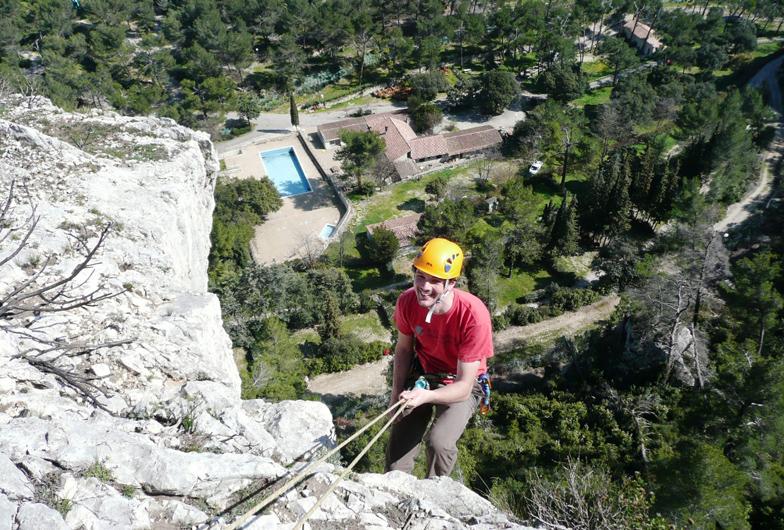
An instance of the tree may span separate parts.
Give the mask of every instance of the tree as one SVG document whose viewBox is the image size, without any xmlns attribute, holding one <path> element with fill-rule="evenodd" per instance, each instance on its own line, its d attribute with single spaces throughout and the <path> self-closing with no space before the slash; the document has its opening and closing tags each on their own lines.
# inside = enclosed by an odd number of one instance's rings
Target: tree
<svg viewBox="0 0 784 530">
<path fill-rule="evenodd" d="M 424 103 L 434 100 L 439 93 L 447 90 L 449 86 L 443 74 L 437 70 L 432 70 L 424 73 L 416 73 L 411 75 L 408 80 L 408 85 L 412 90 L 412 95 L 416 97 Z"/>
<path fill-rule="evenodd" d="M 540 259 L 542 251 L 542 246 L 539 240 L 541 234 L 538 225 L 530 221 L 520 220 L 517 224 L 507 229 L 504 233 L 504 245 L 503 262 L 508 267 L 507 276 L 511 277 L 514 269 L 523 266 L 530 266 Z"/>
<path fill-rule="evenodd" d="M 412 128 L 418 133 L 432 132 L 432 130 L 443 118 L 443 114 L 439 107 L 432 102 L 424 102 L 415 96 L 411 96 L 408 100 L 408 114 L 412 121 Z"/>
<path fill-rule="evenodd" d="M 622 71 L 636 65 L 638 62 L 637 52 L 624 41 L 619 38 L 607 38 L 599 45 L 599 52 L 607 57 L 607 61 L 613 69 L 613 87 L 617 84 L 620 75 Z"/>
<path fill-rule="evenodd" d="M 366 1 L 359 2 L 352 11 L 351 28 L 351 33 L 355 51 L 355 61 L 358 83 L 361 86 L 364 81 L 364 74 L 367 56 L 375 41 L 377 30 L 376 25 L 371 13 L 369 5 Z"/>
<path fill-rule="evenodd" d="M 737 263 L 733 293 L 737 297 L 742 306 L 748 308 L 744 320 L 750 324 L 749 328 L 757 330 L 757 356 L 762 356 L 764 349 L 766 332 L 779 322 L 778 317 L 784 307 L 784 297 L 778 293 L 775 287 L 775 283 L 781 276 L 780 258 L 770 252 L 761 252 L 756 254 L 751 258 L 744 258 Z"/>
<path fill-rule="evenodd" d="M 375 229 L 372 236 L 368 236 L 367 248 L 369 260 L 375 265 L 382 267 L 386 267 L 392 263 L 400 247 L 400 243 L 394 232 L 382 225 Z"/>
<path fill-rule="evenodd" d="M 726 53 L 722 47 L 709 42 L 702 45 L 696 52 L 696 64 L 701 68 L 708 70 L 716 70 L 721 68 L 726 64 L 729 59 Z"/>
<path fill-rule="evenodd" d="M 545 92 L 550 95 L 556 100 L 564 103 L 577 98 L 585 91 L 586 84 L 578 68 L 568 65 L 555 64 L 541 75 L 541 83 Z"/>
<path fill-rule="evenodd" d="M 550 236 L 547 248 L 548 253 L 552 256 L 569 256 L 577 254 L 579 250 L 578 241 L 580 232 L 577 217 L 577 200 L 575 196 L 569 201 L 565 192 L 564 197 L 557 212 L 552 226 L 550 230 Z"/>
<path fill-rule="evenodd" d="M 448 178 L 444 175 L 439 175 L 426 184 L 425 188 L 425 192 L 429 194 L 437 201 L 441 201 L 445 197 L 448 185 Z"/>
<path fill-rule="evenodd" d="M 343 168 L 346 173 L 356 178 L 358 188 L 362 186 L 362 178 L 364 174 L 379 154 L 383 152 L 385 146 L 384 141 L 379 135 L 371 131 L 366 132 L 344 131 L 341 135 L 342 146 L 336 153 L 335 158 L 343 162 Z"/>
<path fill-rule="evenodd" d="M 261 111 L 261 101 L 255 94 L 244 92 L 238 96 L 237 101 L 238 112 L 250 127 L 252 120 L 258 117 Z"/>
<path fill-rule="evenodd" d="M 317 328 L 320 337 L 322 342 L 326 342 L 327 340 L 337 338 L 340 334 L 340 310 L 335 296 L 331 293 L 327 293 L 323 303 L 323 307 L 321 313 L 321 323 Z"/>
<path fill-rule="evenodd" d="M 468 231 L 476 221 L 473 204 L 467 199 L 454 200 L 446 199 L 437 204 L 426 205 L 424 212 L 417 225 L 420 234 L 419 239 L 424 242 L 435 237 L 443 237 L 459 243 L 467 241 Z"/>
<path fill-rule="evenodd" d="M 299 117 L 298 110 L 295 97 L 293 92 L 290 92 L 289 96 L 290 114 L 290 119 L 291 123 L 295 128 L 299 128 Z"/>
<path fill-rule="evenodd" d="M 493 70 L 484 73 L 482 76 L 482 84 L 481 103 L 482 109 L 486 114 L 495 115 L 500 114 L 518 95 L 519 89 L 512 73 L 504 71 Z"/>
</svg>

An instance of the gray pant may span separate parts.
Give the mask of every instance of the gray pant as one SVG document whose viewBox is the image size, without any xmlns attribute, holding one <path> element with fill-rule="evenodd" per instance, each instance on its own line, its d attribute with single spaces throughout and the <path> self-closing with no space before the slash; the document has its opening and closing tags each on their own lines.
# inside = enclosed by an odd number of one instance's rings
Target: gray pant
<svg viewBox="0 0 784 530">
<path fill-rule="evenodd" d="M 386 471 L 397 470 L 411 473 L 414 467 L 415 459 L 419 451 L 420 443 L 425 437 L 427 448 L 427 477 L 441 476 L 450 474 L 456 462 L 458 452 L 456 444 L 477 407 L 482 395 L 480 386 L 476 382 L 470 397 L 463 401 L 446 405 L 425 404 L 414 409 L 405 415 L 393 425 L 386 454 Z M 435 408 L 435 416 L 427 436 L 425 435 Z"/>
</svg>

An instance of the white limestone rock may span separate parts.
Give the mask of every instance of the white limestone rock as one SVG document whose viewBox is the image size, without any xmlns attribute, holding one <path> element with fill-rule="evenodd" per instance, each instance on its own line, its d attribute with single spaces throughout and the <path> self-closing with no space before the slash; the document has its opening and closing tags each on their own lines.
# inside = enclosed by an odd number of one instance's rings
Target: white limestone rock
<svg viewBox="0 0 784 530">
<path fill-rule="evenodd" d="M 34 496 L 34 488 L 23 472 L 18 469 L 6 455 L 0 453 L 0 494 L 4 494 L 8 499 L 15 500 L 31 500 Z"/>
<path fill-rule="evenodd" d="M 16 514 L 16 528 L 19 530 L 70 530 L 68 526 L 59 512 L 41 503 L 24 503 L 19 508 Z"/>
<path fill-rule="evenodd" d="M 12 530 L 18 509 L 18 504 L 9 500 L 4 494 L 0 494 L 0 530 Z"/>
<path fill-rule="evenodd" d="M 334 430 L 330 411 L 324 403 L 310 401 L 285 401 L 267 406 L 260 411 L 260 417 L 267 430 L 277 442 L 282 453 L 291 460 L 315 454 L 315 452 L 325 447 L 329 448 L 334 447 Z M 258 404 L 249 404 L 245 402 L 243 407 L 246 412 L 254 410 L 258 411 Z"/>
</svg>

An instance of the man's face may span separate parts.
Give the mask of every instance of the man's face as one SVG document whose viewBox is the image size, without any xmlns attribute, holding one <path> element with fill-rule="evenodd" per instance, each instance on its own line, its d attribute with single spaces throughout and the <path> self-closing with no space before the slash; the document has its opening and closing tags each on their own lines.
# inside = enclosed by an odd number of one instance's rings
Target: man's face
<svg viewBox="0 0 784 530">
<path fill-rule="evenodd" d="M 447 288 L 450 280 L 444 280 L 415 269 L 414 272 L 414 284 L 417 301 L 421 307 L 429 308 L 435 303 L 437 299 Z"/>
</svg>

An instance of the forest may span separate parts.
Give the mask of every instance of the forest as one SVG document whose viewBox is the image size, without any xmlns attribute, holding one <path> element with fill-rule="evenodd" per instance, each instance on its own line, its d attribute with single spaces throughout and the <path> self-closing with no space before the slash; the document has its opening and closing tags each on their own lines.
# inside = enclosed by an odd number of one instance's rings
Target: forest
<svg viewBox="0 0 784 530">
<path fill-rule="evenodd" d="M 406 182 L 386 185 L 373 138 L 346 138 L 343 156 L 350 200 L 366 213 L 325 252 L 277 265 L 254 265 L 248 246 L 254 227 L 283 204 L 270 181 L 218 180 L 211 241 L 210 288 L 220 297 L 226 330 L 245 357 L 239 361 L 245 398 L 319 399 L 307 391 L 306 378 L 376 359 L 388 348 L 395 299 L 410 277 L 403 265 L 410 256 L 388 230 L 367 238 L 367 226 L 401 211 L 420 212 L 418 243 L 438 235 L 460 242 L 470 259 L 461 286 L 480 297 L 492 312 L 495 332 L 547 320 L 616 294 L 622 300 L 608 319 L 575 335 L 523 342 L 494 356 L 490 368 L 496 382 L 490 414 L 476 416 L 461 439 L 459 465 L 453 476 L 528 524 L 556 528 L 784 528 L 784 250 L 780 118 L 771 108 L 771 90 L 751 88 L 748 80 L 768 62 L 782 55 L 784 8 L 780 0 L 683 1 L 639 0 L 137 0 L 0 0 L 0 89 L 44 95 L 67 110 L 112 109 L 129 115 L 157 115 L 209 132 L 216 142 L 245 134 L 263 113 L 318 109 L 348 98 L 350 110 L 372 102 L 363 89 L 386 86 L 408 109 L 418 131 L 431 131 L 457 112 L 488 118 L 515 106 L 525 112 L 493 156 Z M 347 436 L 386 407 L 386 396 L 346 398 L 331 404 L 340 436 Z M 720 225 L 728 206 L 740 199 L 767 173 L 771 187 L 760 208 L 738 226 Z M 655 32 L 662 48 L 645 57 L 617 31 L 626 20 Z M 360 463 L 362 471 L 383 471 L 383 443 L 379 443 Z M 370 321 L 376 328 L 370 339 L 353 329 Z M 585 283 L 580 258 L 597 277 Z"/>
</svg>

